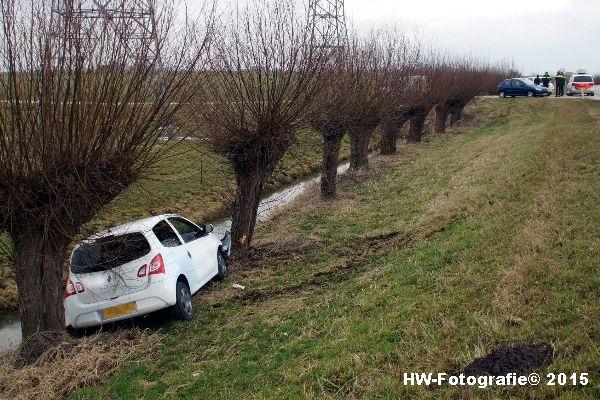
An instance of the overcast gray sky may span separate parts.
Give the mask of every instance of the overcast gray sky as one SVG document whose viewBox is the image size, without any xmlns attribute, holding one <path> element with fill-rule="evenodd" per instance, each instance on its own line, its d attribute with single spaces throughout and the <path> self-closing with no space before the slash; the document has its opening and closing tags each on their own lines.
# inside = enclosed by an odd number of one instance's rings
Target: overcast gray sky
<svg viewBox="0 0 600 400">
<path fill-rule="evenodd" d="M 409 32 L 417 28 L 427 39 L 456 52 L 466 52 L 488 58 L 513 60 L 517 68 L 526 74 L 533 73 L 556 72 L 560 67 L 572 71 L 582 68 L 591 73 L 600 71 L 600 0 L 415 0 L 345 0 L 347 19 L 360 28 L 385 23 L 400 23 L 404 31 Z"/>
<path fill-rule="evenodd" d="M 590 73 L 600 73 L 600 0 L 364 0 L 345 0 L 345 7 L 349 26 L 354 25 L 360 30 L 384 24 L 400 26 L 405 33 L 411 34 L 418 30 L 420 35 L 427 40 L 453 53 L 468 53 L 491 60 L 502 60 L 513 61 L 516 68 L 525 74 L 550 72 L 554 73 L 560 68 L 569 71 L 585 69 Z M 222 5 L 253 3 L 264 0 L 217 0 Z M 203 0 L 184 0 L 192 9 Z M 294 0 L 299 3 L 308 4 L 308 0 Z"/>
</svg>

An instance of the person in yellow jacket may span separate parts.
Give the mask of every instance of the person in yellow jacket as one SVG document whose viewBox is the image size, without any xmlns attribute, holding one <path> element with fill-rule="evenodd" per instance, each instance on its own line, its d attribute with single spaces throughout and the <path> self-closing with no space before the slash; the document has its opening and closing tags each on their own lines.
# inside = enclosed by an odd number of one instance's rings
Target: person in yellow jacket
<svg viewBox="0 0 600 400">
<path fill-rule="evenodd" d="M 545 72 L 541 79 L 542 79 L 542 86 L 546 88 L 548 88 L 550 83 L 552 79 L 548 72 Z"/>
<path fill-rule="evenodd" d="M 555 93 L 555 97 L 560 97 L 564 96 L 564 88 L 566 80 L 566 79 L 562 72 L 558 71 L 557 75 L 555 77 L 555 87 L 556 85 Z"/>
</svg>

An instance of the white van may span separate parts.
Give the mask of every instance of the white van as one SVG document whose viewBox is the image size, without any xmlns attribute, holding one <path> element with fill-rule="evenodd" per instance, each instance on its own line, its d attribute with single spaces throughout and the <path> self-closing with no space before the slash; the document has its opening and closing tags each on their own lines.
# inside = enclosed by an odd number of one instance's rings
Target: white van
<svg viewBox="0 0 600 400">
<path fill-rule="evenodd" d="M 567 85 L 567 96 L 580 95 L 586 95 L 595 96 L 594 87 L 594 81 L 592 76 L 588 74 L 579 73 L 571 76 Z"/>
</svg>

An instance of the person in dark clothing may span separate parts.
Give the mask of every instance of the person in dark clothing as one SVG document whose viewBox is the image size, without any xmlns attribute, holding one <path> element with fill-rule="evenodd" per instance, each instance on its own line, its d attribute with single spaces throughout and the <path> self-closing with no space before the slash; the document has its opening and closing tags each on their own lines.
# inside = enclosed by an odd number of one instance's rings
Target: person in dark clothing
<svg viewBox="0 0 600 400">
<path fill-rule="evenodd" d="M 538 74 L 534 80 L 534 84 L 537 86 L 539 86 L 541 84 L 541 80 L 539 74 Z"/>
<path fill-rule="evenodd" d="M 555 78 L 556 90 L 556 97 L 560 97 L 564 96 L 564 86 L 566 81 L 565 77 L 561 71 L 559 71 L 556 76 Z"/>
<path fill-rule="evenodd" d="M 545 72 L 541 79 L 542 81 L 542 86 L 548 88 L 551 81 L 551 76 L 547 73 L 549 72 Z"/>
</svg>

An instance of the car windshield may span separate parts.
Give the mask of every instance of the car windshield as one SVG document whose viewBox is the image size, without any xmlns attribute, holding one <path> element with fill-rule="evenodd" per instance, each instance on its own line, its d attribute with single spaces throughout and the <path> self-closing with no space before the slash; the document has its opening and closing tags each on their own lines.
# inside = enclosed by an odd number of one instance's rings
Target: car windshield
<svg viewBox="0 0 600 400">
<path fill-rule="evenodd" d="M 535 86 L 533 82 L 528 79 L 521 79 L 520 81 L 524 83 L 525 85 L 530 86 Z"/>
<path fill-rule="evenodd" d="M 112 269 L 135 260 L 148 254 L 151 250 L 148 242 L 142 233 L 137 232 L 120 235 L 111 235 L 99 238 L 93 241 L 80 244 L 74 251 L 71 261 L 71 271 L 74 273 L 85 273 L 98 272 Z"/>
<path fill-rule="evenodd" d="M 574 82 L 586 83 L 590 83 L 594 81 L 593 80 L 591 76 L 575 76 L 574 78 Z"/>
</svg>

